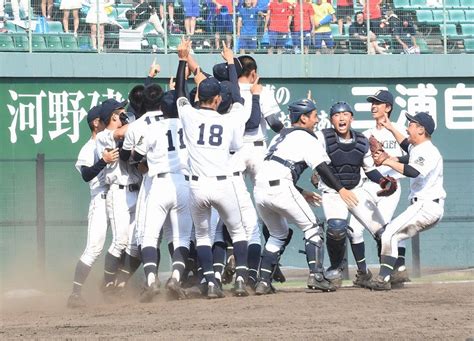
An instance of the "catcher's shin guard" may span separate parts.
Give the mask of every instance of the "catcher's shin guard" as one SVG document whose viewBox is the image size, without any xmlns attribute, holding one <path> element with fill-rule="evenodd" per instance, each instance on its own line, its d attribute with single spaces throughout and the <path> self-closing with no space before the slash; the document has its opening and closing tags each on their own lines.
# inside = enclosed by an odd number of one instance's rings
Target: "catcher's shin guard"
<svg viewBox="0 0 474 341">
<path fill-rule="evenodd" d="M 344 257 L 346 249 L 347 223 L 347 221 L 342 219 L 328 219 L 327 238 L 326 243 L 331 266 L 334 269 L 343 267 L 344 263 Z"/>
</svg>

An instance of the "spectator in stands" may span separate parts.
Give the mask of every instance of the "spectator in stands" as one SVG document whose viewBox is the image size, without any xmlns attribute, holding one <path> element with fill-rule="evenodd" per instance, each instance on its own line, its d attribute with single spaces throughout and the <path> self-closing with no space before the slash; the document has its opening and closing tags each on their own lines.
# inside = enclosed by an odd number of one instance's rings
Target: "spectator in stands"
<svg viewBox="0 0 474 341">
<path fill-rule="evenodd" d="M 183 0 L 184 14 L 185 17 L 184 22 L 185 27 L 186 35 L 190 36 L 195 34 L 196 20 L 200 13 L 199 0 Z"/>
<path fill-rule="evenodd" d="M 86 23 L 90 24 L 92 47 L 94 50 L 99 49 L 99 51 L 102 51 L 104 46 L 104 25 L 109 22 L 106 12 L 105 8 L 113 5 L 115 0 L 86 0 L 82 3 L 90 7 L 90 8 L 87 14 L 86 19 Z M 97 38 L 97 25 L 99 25 L 99 35 Z"/>
<path fill-rule="evenodd" d="M 336 21 L 335 11 L 332 5 L 326 0 L 317 0 L 317 4 L 313 4 L 314 14 L 314 23 L 315 27 L 314 40 L 314 44 L 316 51 L 316 53 L 320 54 L 322 47 L 323 40 L 329 53 L 333 53 L 335 45 L 334 40 L 332 36 L 330 24 Z"/>
<path fill-rule="evenodd" d="M 221 49 L 220 44 L 221 39 L 221 35 L 225 38 L 226 42 L 226 46 L 230 48 L 232 45 L 233 23 L 233 4 L 232 0 L 212 0 L 212 2 L 215 6 L 215 47 L 218 51 Z"/>
<path fill-rule="evenodd" d="M 140 3 L 136 4 L 130 9 L 125 12 L 125 16 L 128 20 L 129 26 L 132 29 L 144 30 L 146 24 L 149 22 L 153 25 L 158 34 L 163 35 L 165 33 L 161 22 L 156 12 L 156 9 L 151 6 L 151 4 L 143 0 Z"/>
<path fill-rule="evenodd" d="M 79 26 L 79 11 L 82 6 L 82 0 L 62 0 L 60 6 L 60 10 L 63 10 L 63 27 L 65 33 L 69 33 L 69 17 L 70 11 L 72 11 L 73 17 L 73 33 L 75 37 L 77 37 L 77 33 Z"/>
<path fill-rule="evenodd" d="M 160 2 L 159 7 L 159 11 L 162 22 L 164 22 L 165 18 L 164 11 L 164 3 L 166 3 L 167 7 L 167 12 L 169 20 L 167 24 L 168 24 L 168 32 L 171 33 L 180 33 L 180 31 L 178 27 L 175 23 L 174 16 L 174 0 L 157 0 Z M 151 5 L 156 8 L 156 6 Z"/>
<path fill-rule="evenodd" d="M 344 34 L 344 22 L 346 23 L 350 23 L 352 19 L 352 16 L 354 12 L 354 9 L 353 0 L 337 0 L 336 14 L 338 25 L 339 30 L 339 34 L 342 35 Z"/>
<path fill-rule="evenodd" d="M 417 46 L 416 37 L 416 31 L 412 21 L 408 17 L 404 17 L 402 22 L 395 34 L 395 39 L 398 44 L 395 49 L 401 49 L 402 53 L 409 54 L 419 54 L 421 49 Z"/>
<path fill-rule="evenodd" d="M 370 25 L 371 31 L 375 33 L 375 34 L 379 34 L 379 32 L 380 22 L 382 18 L 382 13 L 381 8 L 382 0 L 369 0 L 369 8 L 367 8 L 367 1 L 365 0 L 361 0 L 359 1 L 363 4 L 363 8 L 364 20 L 370 19 Z"/>
<path fill-rule="evenodd" d="M 393 10 L 392 11 L 391 9 L 386 12 L 385 16 L 386 17 L 381 20 L 380 27 L 379 35 L 386 35 L 395 36 L 396 33 L 400 24 L 401 24 L 399 19 L 397 15 L 395 14 Z"/>
<path fill-rule="evenodd" d="M 364 19 L 363 11 L 355 13 L 356 19 L 351 25 L 349 29 L 350 42 L 351 50 L 360 51 L 366 51 L 370 54 L 380 53 L 381 54 L 386 54 L 386 50 L 382 47 L 379 46 L 377 41 L 376 36 L 372 31 L 369 31 L 369 38 L 370 42 L 367 50 L 367 25 Z"/>
<path fill-rule="evenodd" d="M 302 8 L 298 0 L 293 7 L 292 17 L 293 15 L 293 30 L 292 34 L 293 44 L 295 48 L 296 53 L 301 45 L 300 41 L 301 39 L 301 12 L 302 10 L 303 26 L 303 35 L 304 53 L 307 54 L 309 53 L 309 47 L 311 44 L 311 38 L 315 27 L 314 22 L 314 11 L 311 0 L 304 0 Z"/>
<path fill-rule="evenodd" d="M 266 16 L 264 31 L 268 31 L 270 43 L 270 46 L 268 50 L 269 55 L 273 53 L 273 49 L 276 48 L 278 53 L 282 53 L 282 48 L 284 48 L 290 34 L 290 30 L 291 18 L 292 12 L 290 4 L 285 0 L 272 0 L 269 5 Z"/>
<path fill-rule="evenodd" d="M 42 16 L 48 19 L 49 20 L 51 19 L 53 10 L 53 4 L 54 6 L 53 0 L 41 0 L 41 6 Z"/>
<path fill-rule="evenodd" d="M 257 4 L 252 0 L 244 0 L 244 3 L 242 7 L 239 7 L 238 16 L 237 35 L 239 39 L 239 46 L 240 54 L 245 54 L 249 51 L 253 51 L 257 49 L 257 33 L 259 9 L 255 5 Z"/>
</svg>

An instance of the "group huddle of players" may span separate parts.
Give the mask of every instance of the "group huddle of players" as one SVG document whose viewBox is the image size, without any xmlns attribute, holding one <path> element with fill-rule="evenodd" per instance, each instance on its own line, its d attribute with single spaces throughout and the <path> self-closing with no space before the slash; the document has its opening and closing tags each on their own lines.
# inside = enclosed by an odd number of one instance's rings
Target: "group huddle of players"
<svg viewBox="0 0 474 341">
<path fill-rule="evenodd" d="M 76 267 L 72 292 L 68 301 L 69 308 L 86 305 L 80 292 L 92 266 L 103 249 L 108 225 L 112 232 L 112 242 L 105 257 L 103 294 L 108 301 L 120 296 L 130 278 L 142 264 L 145 274 L 145 285 L 140 297 L 140 302 L 151 302 L 159 290 L 158 270 L 161 238 L 166 239 L 172 259 L 171 275 L 164 287 L 177 300 L 199 295 L 209 298 L 224 298 L 222 286 L 235 276 L 232 292 L 233 296 L 263 295 L 275 292 L 272 281 L 285 281 L 278 262 L 292 236 L 291 223 L 303 231 L 309 273 L 307 285 L 310 290 L 334 291 L 341 284 L 347 238 L 350 242 L 358 269 L 353 285 L 379 290 L 388 290 L 408 279 L 404 261 L 404 246 L 400 241 L 436 223 L 440 218 L 425 224 L 390 223 L 400 196 L 399 179 L 404 176 L 417 178 L 424 171 L 409 166 L 408 145 L 416 145 L 408 130 L 408 138 L 389 121 L 394 97 L 385 89 L 368 98 L 376 126 L 363 134 L 352 130 L 353 111 L 348 103 L 338 101 L 330 109 L 332 128 L 314 132 L 318 119 L 316 108 L 312 99 L 302 99 L 292 103 L 288 109 L 292 126 L 285 129 L 279 119 L 280 109 L 271 91 L 259 84 L 256 61 L 250 56 L 234 57 L 232 50 L 224 46 L 222 53 L 225 62 L 214 66 L 212 75 L 204 73 L 190 54 L 191 42 L 183 39 L 178 49 L 179 63 L 175 83 L 170 82 L 170 90 L 166 92 L 149 77 L 143 86 L 136 86 L 129 94 L 130 103 L 109 99 L 89 111 L 87 120 L 93 136 L 80 151 L 76 167 L 91 189 L 87 246 Z M 365 262 L 364 227 L 378 242 L 382 273 L 373 277 Z M 303 171 L 309 167 L 313 172 L 312 183 L 322 194 L 300 188 L 296 184 Z M 324 211 L 327 226 L 315 216 L 310 205 L 321 205 Z M 407 115 L 408 120 L 427 130 L 424 118 L 418 115 Z M 325 239 L 331 266 L 325 270 L 323 266 Z M 267 126 L 277 133 L 267 148 L 266 137 Z M 253 186 L 255 206 L 245 183 L 246 176 Z M 188 91 L 188 74 L 194 74 L 195 87 Z M 154 76 L 160 67 L 153 64 L 150 76 Z M 266 239 L 265 247 L 261 247 L 261 230 Z M 421 206 L 425 200 L 418 194 L 415 198 Z M 445 198 L 437 195 L 438 205 Z M 399 163 L 409 170 L 399 169 Z"/>
</svg>

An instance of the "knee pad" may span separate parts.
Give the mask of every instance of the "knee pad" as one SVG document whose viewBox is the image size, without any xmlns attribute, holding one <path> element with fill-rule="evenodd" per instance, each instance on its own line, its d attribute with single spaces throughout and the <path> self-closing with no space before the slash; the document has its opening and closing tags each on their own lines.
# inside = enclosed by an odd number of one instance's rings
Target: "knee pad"
<svg viewBox="0 0 474 341">
<path fill-rule="evenodd" d="M 307 229 L 304 233 L 304 240 L 318 247 L 321 247 L 323 243 L 324 238 L 322 225 L 318 224 L 314 224 L 313 227 L 308 230 Z"/>
<path fill-rule="evenodd" d="M 347 229 L 348 227 L 347 220 L 341 219 L 329 219 L 327 222 L 328 225 L 327 230 L 327 238 L 336 241 L 344 240 L 346 238 L 347 234 Z"/>
</svg>

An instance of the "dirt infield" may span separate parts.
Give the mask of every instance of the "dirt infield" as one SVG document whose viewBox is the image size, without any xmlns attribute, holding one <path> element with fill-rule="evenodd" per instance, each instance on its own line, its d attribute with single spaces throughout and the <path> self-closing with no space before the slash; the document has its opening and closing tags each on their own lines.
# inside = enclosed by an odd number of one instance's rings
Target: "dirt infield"
<svg viewBox="0 0 474 341">
<path fill-rule="evenodd" d="M 181 340 L 186 339 L 326 339 L 330 340 L 343 339 L 414 339 L 464 340 L 474 336 L 474 283 L 469 280 L 449 283 L 429 283 L 411 284 L 402 289 L 385 292 L 373 292 L 363 289 L 345 287 L 334 293 L 306 293 L 304 288 L 281 288 L 277 294 L 261 297 L 233 298 L 229 291 L 226 298 L 219 300 L 196 299 L 181 301 L 168 301 L 163 293 L 151 304 L 139 304 L 134 296 L 124 302 L 108 305 L 99 298 L 86 297 L 89 302 L 88 308 L 81 310 L 69 310 L 65 308 L 66 294 L 53 294 L 27 298 L 3 298 L 0 335 L 1 339 L 26 338 L 128 338 Z"/>
</svg>

